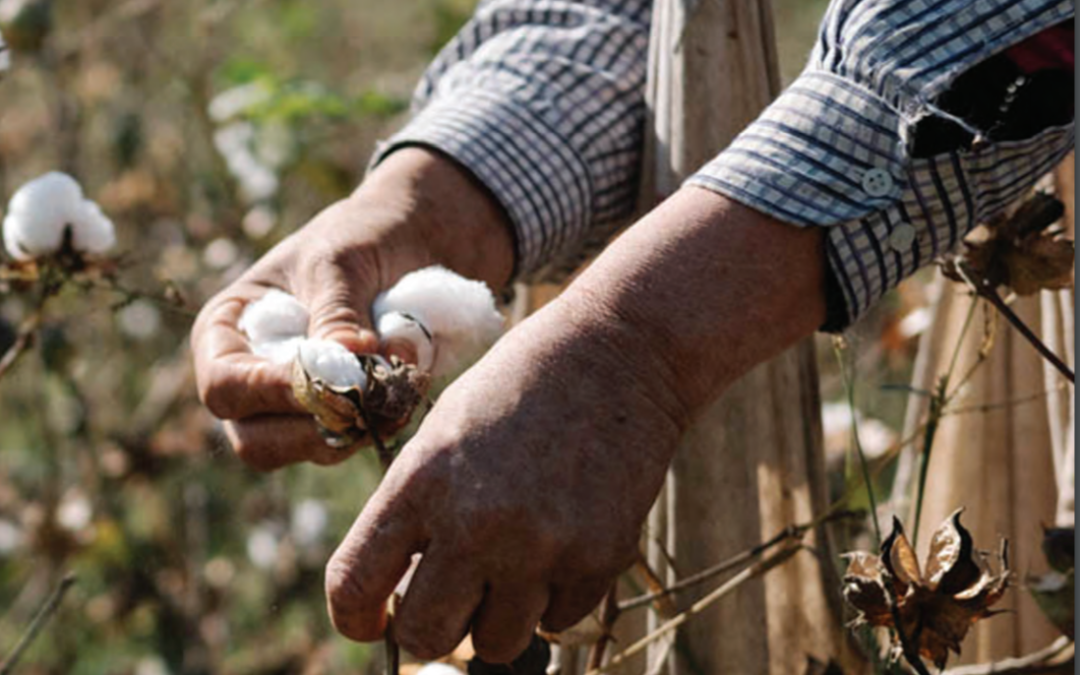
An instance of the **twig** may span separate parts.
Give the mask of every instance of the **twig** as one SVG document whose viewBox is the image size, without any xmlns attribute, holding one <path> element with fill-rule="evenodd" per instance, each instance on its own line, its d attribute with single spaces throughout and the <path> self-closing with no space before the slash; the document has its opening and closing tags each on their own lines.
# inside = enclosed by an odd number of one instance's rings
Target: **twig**
<svg viewBox="0 0 1080 675">
<path fill-rule="evenodd" d="M 601 605 L 599 620 L 601 631 L 599 638 L 591 647 L 587 659 L 587 671 L 601 668 L 608 644 L 612 641 L 614 624 L 620 613 L 620 609 L 617 599 L 617 586 L 613 585 L 606 594 Z"/>
<path fill-rule="evenodd" d="M 858 431 L 857 411 L 855 405 L 855 393 L 853 379 L 845 366 L 842 351 L 838 345 L 834 345 L 834 349 L 848 401 L 852 426 L 852 437 L 859 459 L 861 472 L 866 486 L 876 540 L 880 546 L 882 539 L 877 510 L 877 503 L 867 461 Z"/>
<path fill-rule="evenodd" d="M 389 600 L 387 624 L 384 635 L 384 640 L 386 663 L 386 675 L 399 675 L 400 667 L 400 648 L 396 640 L 394 632 L 394 623 L 399 597 L 397 593 L 393 593 Z"/>
<path fill-rule="evenodd" d="M 693 617 L 733 592 L 746 583 L 761 576 L 792 558 L 803 547 L 795 545 L 784 549 L 767 558 L 761 560 L 741 572 L 681 613 L 615 656 L 606 664 L 598 668 L 588 670 L 584 675 L 599 675 L 612 670 L 647 647 L 680 627 Z"/>
<path fill-rule="evenodd" d="M 808 531 L 826 523 L 856 516 L 852 511 L 836 511 L 825 515 L 814 522 L 790 526 L 768 540 L 702 571 L 687 577 L 665 588 L 627 599 L 618 604 L 619 611 L 627 611 L 650 604 L 657 600 L 698 585 L 739 567 L 761 556 L 773 548 L 785 542 L 801 540 Z"/>
<path fill-rule="evenodd" d="M 943 671 L 940 675 L 1032 675 L 1073 672 L 1075 656 L 1071 653 L 1067 659 L 1059 661 L 1055 658 L 1075 649 L 1069 637 L 1063 636 L 1046 648 L 1021 657 L 1006 659 L 992 663 L 963 666 Z"/>
<path fill-rule="evenodd" d="M 75 584 L 77 578 L 69 572 L 60 582 L 35 615 L 25 634 L 21 638 L 11 653 L 0 665 L 0 675 L 11 675 L 23 656 L 58 609 L 66 592 Z"/>
<path fill-rule="evenodd" d="M 990 302 L 1021 334 L 1042 356 L 1072 383 L 1075 384 L 1075 373 L 1062 359 L 1049 348 L 1005 302 L 994 288 L 985 283 L 980 283 L 975 288 L 978 294 Z"/>
<path fill-rule="evenodd" d="M 912 546 L 917 545 L 926 484 L 931 455 L 940 422 L 946 408 L 952 397 L 949 391 L 949 387 L 959 361 L 962 347 L 975 315 L 978 305 L 977 299 L 973 298 L 957 340 L 948 368 L 938 381 L 929 403 L 928 418 L 925 429 L 922 451 L 919 456 L 919 473 L 915 498 L 915 515 L 911 541 Z M 979 355 L 974 366 L 964 375 L 963 381 L 969 379 L 979 365 L 985 361 L 987 349 L 980 349 Z"/>
</svg>

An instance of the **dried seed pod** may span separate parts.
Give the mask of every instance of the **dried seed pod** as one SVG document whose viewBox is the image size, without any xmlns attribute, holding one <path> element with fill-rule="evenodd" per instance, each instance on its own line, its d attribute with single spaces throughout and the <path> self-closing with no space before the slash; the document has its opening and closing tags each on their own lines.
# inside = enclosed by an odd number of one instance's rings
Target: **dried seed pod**
<svg viewBox="0 0 1080 675">
<path fill-rule="evenodd" d="M 376 355 L 355 355 L 337 343 L 308 339 L 302 343 L 294 360 L 292 386 L 295 397 L 314 416 L 327 443 L 335 448 L 347 448 L 363 440 L 372 432 L 383 438 L 391 436 L 407 424 L 413 412 L 423 400 L 430 383 L 430 376 L 395 358 L 388 360 Z"/>
</svg>

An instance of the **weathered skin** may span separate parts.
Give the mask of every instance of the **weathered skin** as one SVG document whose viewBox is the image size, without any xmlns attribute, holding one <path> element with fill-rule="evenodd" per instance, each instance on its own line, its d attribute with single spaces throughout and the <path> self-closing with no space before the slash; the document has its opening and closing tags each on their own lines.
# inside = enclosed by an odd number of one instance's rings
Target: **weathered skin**
<svg viewBox="0 0 1080 675">
<path fill-rule="evenodd" d="M 821 231 L 789 227 L 705 190 L 685 188 L 623 234 L 562 296 L 505 336 L 486 357 L 446 390 L 366 506 L 327 566 L 326 587 L 331 618 L 342 633 L 357 640 L 377 640 L 385 626 L 384 603 L 417 551 L 424 556 L 402 604 L 395 632 L 401 644 L 421 658 L 449 652 L 470 627 L 477 653 L 488 662 L 509 661 L 525 647 L 538 621 L 554 631 L 568 626 L 588 612 L 633 557 L 642 521 L 658 490 L 679 437 L 694 415 L 737 377 L 820 325 L 824 317 Z M 194 336 L 202 395 L 218 416 L 243 420 L 230 428 L 238 450 L 249 461 L 271 466 L 323 456 L 304 428 L 275 374 L 254 365 L 233 337 L 235 319 L 253 281 L 247 277 L 204 309 Z M 362 306 L 411 264 L 419 267 L 408 245 L 367 243 L 364 256 L 327 255 L 320 219 L 342 217 L 321 215 L 310 226 L 319 235 L 294 237 L 252 270 L 260 284 L 305 277 L 306 242 L 319 249 L 330 279 L 317 293 L 288 286 L 314 313 L 324 335 L 351 337 L 351 349 L 369 348 L 349 322 L 362 320 L 348 306 Z M 511 266 L 504 220 L 485 192 L 466 180 L 457 184 L 452 201 L 474 227 L 486 212 L 491 219 L 467 245 L 508 257 L 481 256 L 478 268 L 447 266 L 500 288 Z M 397 203 L 392 190 L 417 183 L 416 167 L 405 164 L 377 170 L 367 197 Z M 463 242 L 455 233 L 454 209 L 440 210 L 445 240 Z M 373 264 L 364 289 L 343 270 Z M 394 181 L 388 176 L 395 168 L 413 177 Z M 276 441 L 271 432 L 290 436 L 288 446 Z"/>
</svg>

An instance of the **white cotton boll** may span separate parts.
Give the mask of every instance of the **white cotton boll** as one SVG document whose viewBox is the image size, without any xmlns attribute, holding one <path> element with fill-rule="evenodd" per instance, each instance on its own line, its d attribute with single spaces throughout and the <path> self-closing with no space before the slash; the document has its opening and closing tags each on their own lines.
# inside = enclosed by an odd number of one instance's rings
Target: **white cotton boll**
<svg viewBox="0 0 1080 675">
<path fill-rule="evenodd" d="M 81 205 L 81 213 L 74 220 L 72 224 L 72 244 L 76 250 L 96 254 L 103 254 L 115 246 L 116 242 L 115 228 L 113 222 L 105 215 L 97 204 L 88 200 L 84 200 Z"/>
<path fill-rule="evenodd" d="M 309 314 L 305 307 L 292 295 L 277 289 L 272 289 L 258 300 L 247 305 L 244 310 L 238 323 L 240 330 L 244 332 L 252 343 L 267 342 L 305 336 L 309 321 Z"/>
<path fill-rule="evenodd" d="M 12 197 L 3 224 L 5 247 L 12 256 L 18 259 L 27 259 L 56 252 L 62 246 L 65 228 L 81 215 L 83 201 L 82 190 L 74 178 L 59 172 L 50 172 L 23 185 Z"/>
<path fill-rule="evenodd" d="M 416 673 L 416 675 L 465 675 L 459 669 L 449 664 L 443 663 L 433 662 L 423 665 Z"/>
<path fill-rule="evenodd" d="M 379 295 L 373 306 L 373 314 L 377 318 L 392 312 L 400 312 L 416 318 L 432 335 L 435 351 L 431 374 L 436 378 L 456 375 L 478 358 L 497 340 L 503 329 L 503 318 L 496 309 L 494 296 L 483 282 L 466 279 L 443 267 L 433 266 L 407 274 L 390 290 Z"/>
<path fill-rule="evenodd" d="M 403 340 L 413 345 L 416 353 L 416 367 L 422 371 L 430 372 L 434 363 L 435 355 L 434 345 L 431 337 L 420 322 L 410 315 L 400 312 L 389 312 L 378 317 L 376 324 L 376 330 L 382 342 L 386 344 L 396 340 Z"/>
<path fill-rule="evenodd" d="M 298 353 L 301 366 L 309 377 L 321 380 L 331 387 L 345 389 L 355 387 L 362 389 L 366 383 L 366 376 L 357 357 L 340 343 L 331 340 L 309 339 L 300 343 Z"/>
<path fill-rule="evenodd" d="M 286 364 L 292 362 L 298 354 L 299 346 L 307 339 L 303 337 L 293 337 L 289 338 L 250 343 L 254 354 L 265 359 L 277 364 Z"/>
</svg>

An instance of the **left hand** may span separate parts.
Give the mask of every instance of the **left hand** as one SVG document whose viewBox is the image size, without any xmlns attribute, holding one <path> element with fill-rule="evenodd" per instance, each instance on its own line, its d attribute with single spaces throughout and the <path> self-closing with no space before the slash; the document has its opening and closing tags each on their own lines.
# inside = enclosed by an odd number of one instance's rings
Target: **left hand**
<svg viewBox="0 0 1080 675">
<path fill-rule="evenodd" d="M 328 564 L 326 580 L 330 614 L 338 631 L 356 640 L 377 640 L 385 628 L 385 603 L 409 565 L 412 553 L 424 553 L 395 619 L 395 635 L 402 646 L 421 658 L 435 658 L 451 651 L 471 628 L 476 653 L 488 662 L 508 662 L 525 649 L 538 624 L 554 632 L 569 627 L 588 613 L 637 554 L 640 528 L 658 491 L 686 419 L 679 401 L 666 387 L 660 364 L 647 349 L 630 349 L 633 339 L 618 318 L 582 304 L 557 301 L 509 333 L 486 357 L 446 390 L 413 439 L 406 446 Z"/>
</svg>

